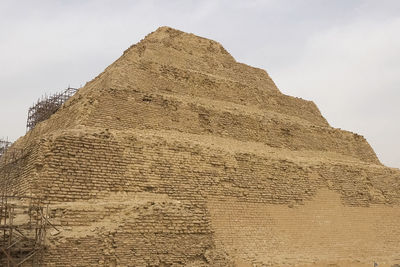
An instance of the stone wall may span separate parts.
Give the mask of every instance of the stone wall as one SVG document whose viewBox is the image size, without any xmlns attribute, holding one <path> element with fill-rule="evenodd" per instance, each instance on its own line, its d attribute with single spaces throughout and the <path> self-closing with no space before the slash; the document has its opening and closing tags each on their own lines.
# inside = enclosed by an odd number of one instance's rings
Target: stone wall
<svg viewBox="0 0 400 267">
<path fill-rule="evenodd" d="M 32 190 L 37 173 L 41 166 L 36 164 L 38 162 L 40 153 L 39 146 L 33 142 L 32 144 L 24 149 L 13 147 L 2 157 L 0 159 L 0 195 L 21 195 L 23 196 L 30 195 Z"/>
<path fill-rule="evenodd" d="M 375 205 L 368 207 L 352 207 L 343 205 L 339 194 L 327 189 L 321 189 L 313 199 L 297 206 L 274 205 L 244 202 L 234 198 L 215 198 L 209 200 L 208 205 L 211 215 L 211 220 L 216 237 L 217 244 L 225 249 L 229 255 L 235 255 L 239 258 L 246 259 L 250 262 L 272 266 L 373 266 L 374 262 L 378 262 L 378 266 L 392 266 L 396 263 L 400 263 L 399 253 L 400 249 L 400 210 L 399 206 Z"/>
<path fill-rule="evenodd" d="M 319 126 L 299 118 L 274 112 L 221 101 L 212 101 L 205 99 L 166 94 L 149 94 L 140 92 L 120 91 L 109 90 L 101 95 L 94 105 L 93 110 L 84 122 L 85 126 L 114 129 L 119 130 L 136 129 L 174 130 L 196 134 L 205 134 L 236 139 L 242 141 L 252 141 L 267 144 L 268 146 L 293 150 L 303 150 L 328 151 L 360 159 L 367 162 L 379 163 L 374 151 L 362 136 L 345 131 L 325 126 Z"/>
<path fill-rule="evenodd" d="M 389 235 L 400 231 L 397 222 L 400 217 L 399 210 L 400 172 L 377 165 L 342 161 L 328 155 L 324 158 L 300 158 L 301 152 L 283 154 L 273 153 L 265 147 L 253 148 L 251 143 L 229 140 L 231 147 L 221 143 L 222 138 L 201 136 L 174 132 L 140 131 L 97 131 L 93 129 L 84 133 L 74 132 L 49 139 L 41 147 L 44 154 L 37 193 L 52 201 L 54 213 L 53 219 L 63 232 L 60 237 L 51 237 L 53 244 L 44 257 L 50 266 L 58 266 L 67 263 L 63 253 L 75 255 L 67 261 L 74 266 L 96 265 L 115 266 L 160 266 L 193 264 L 197 266 L 207 265 L 216 266 L 230 264 L 225 257 L 241 259 L 250 263 L 289 265 L 300 262 L 308 263 L 324 261 L 337 262 L 344 258 L 349 261 L 368 263 L 372 260 L 395 262 L 395 253 L 399 248 L 398 235 Z M 102 208 L 102 204 L 90 200 L 96 198 L 109 204 Z M 362 242 L 362 234 L 369 234 L 370 241 Z M 107 196 L 119 193 L 123 194 L 110 200 Z M 139 204 L 134 199 L 146 199 Z"/>
<path fill-rule="evenodd" d="M 185 199 L 202 198 L 206 195 L 234 196 L 246 201 L 282 204 L 294 201 L 301 201 L 311 198 L 320 187 L 327 187 L 340 193 L 346 205 L 367 206 L 371 203 L 399 203 L 399 193 L 400 186 L 396 180 L 399 176 L 399 172 L 376 165 L 369 165 L 362 162 L 332 162 L 335 158 L 328 153 L 322 157 L 307 159 L 294 158 L 305 152 L 289 152 L 285 155 L 268 151 L 268 146 L 263 147 L 257 143 L 260 153 L 252 151 L 251 143 L 232 140 L 227 141 L 232 147 L 230 151 L 223 150 L 224 143 L 217 147 L 222 138 L 198 136 L 170 131 L 161 132 L 145 130 L 138 130 L 130 132 L 108 131 L 57 136 L 45 145 L 43 166 L 37 182 L 40 189 L 37 193 L 55 201 L 65 201 L 87 199 L 104 196 L 111 192 L 123 191 L 132 192 L 150 191 L 156 193 L 165 193 L 176 198 Z M 394 184 L 388 185 L 389 180 Z"/>
<path fill-rule="evenodd" d="M 182 266 L 205 266 L 210 264 L 214 266 L 230 266 L 231 262 L 227 258 L 225 254 L 216 249 L 210 224 L 204 209 L 200 209 L 171 199 L 164 195 L 149 193 L 123 194 L 110 194 L 106 199 L 95 201 L 89 201 L 57 204 L 52 206 L 52 221 L 62 232 L 49 238 L 50 244 L 44 256 L 43 265 L 48 266 Z"/>
</svg>

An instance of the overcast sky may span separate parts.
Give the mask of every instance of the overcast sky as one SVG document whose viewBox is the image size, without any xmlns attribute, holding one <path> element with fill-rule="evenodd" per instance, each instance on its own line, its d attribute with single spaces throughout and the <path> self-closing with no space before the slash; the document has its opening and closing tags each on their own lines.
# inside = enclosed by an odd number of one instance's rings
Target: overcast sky
<svg viewBox="0 0 400 267">
<path fill-rule="evenodd" d="M 366 137 L 384 164 L 400 168 L 400 103 L 400 1 L 396 0 L 241 0 L 195 0 L 136 1 L 112 0 L 57 0 L 0 0 L 0 137 L 8 137 L 14 140 L 25 133 L 27 109 L 42 94 L 60 91 L 69 86 L 80 87 L 100 73 L 129 47 L 160 26 L 165 25 L 219 41 L 238 61 L 267 70 L 270 75 L 283 93 L 314 101 L 332 126 L 356 132 Z"/>
</svg>

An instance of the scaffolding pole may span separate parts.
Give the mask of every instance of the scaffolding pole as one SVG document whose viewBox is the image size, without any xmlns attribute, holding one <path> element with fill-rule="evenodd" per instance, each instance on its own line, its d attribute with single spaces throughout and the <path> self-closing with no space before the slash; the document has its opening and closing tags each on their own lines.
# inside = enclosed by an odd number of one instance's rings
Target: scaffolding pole
<svg viewBox="0 0 400 267">
<path fill-rule="evenodd" d="M 42 96 L 33 106 L 29 108 L 28 112 L 27 125 L 26 124 L 27 131 L 31 130 L 40 122 L 48 119 L 53 114 L 71 97 L 79 90 L 75 88 L 68 88 L 60 93 L 56 93 L 52 95 L 47 96 L 47 95 Z"/>
<path fill-rule="evenodd" d="M 10 267 L 19 266 L 31 262 L 32 266 L 40 266 L 43 252 L 45 245 L 47 226 L 51 225 L 48 220 L 49 214 L 48 204 L 44 204 L 40 199 L 32 197 L 22 196 L 9 196 L 2 194 L 0 201 L 0 229 L 1 233 L 0 242 L 0 265 Z"/>
</svg>

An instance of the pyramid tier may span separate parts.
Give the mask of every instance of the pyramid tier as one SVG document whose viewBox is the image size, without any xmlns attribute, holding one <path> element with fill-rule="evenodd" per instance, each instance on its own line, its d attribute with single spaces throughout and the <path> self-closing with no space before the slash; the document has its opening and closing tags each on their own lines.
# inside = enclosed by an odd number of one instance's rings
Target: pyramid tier
<svg viewBox="0 0 400 267">
<path fill-rule="evenodd" d="M 229 77 L 225 77 L 213 75 L 206 72 L 202 72 L 189 69 L 181 69 L 171 65 L 163 65 L 157 62 L 141 59 L 137 62 L 133 59 L 121 67 L 118 60 L 112 65 L 105 72 L 88 84 L 83 93 L 105 89 L 109 89 L 129 91 L 136 91 L 154 93 L 171 93 L 193 97 L 199 97 L 207 99 L 224 101 L 239 104 L 256 106 L 261 109 L 265 109 L 293 116 L 307 120 L 314 124 L 324 126 L 328 125 L 313 102 L 294 97 L 288 96 L 280 93 L 270 79 L 267 73 L 261 71 L 257 77 L 260 79 L 266 79 L 265 84 L 268 88 L 271 87 L 275 90 L 263 88 L 266 86 L 251 86 L 244 80 L 233 80 Z M 243 65 L 244 69 L 252 69 L 249 66 Z M 237 66 L 241 63 L 235 63 Z M 125 59 L 126 55 L 121 58 Z"/>
<path fill-rule="evenodd" d="M 24 168 L 31 171 L 30 193 L 50 200 L 54 209 L 63 203 L 73 201 L 65 211 L 54 217 L 57 226 L 64 230 L 56 248 L 49 251 L 57 257 L 60 248 L 71 252 L 78 247 L 83 249 L 96 243 L 100 247 L 107 247 L 103 237 L 111 238 L 118 248 L 104 255 L 119 259 L 119 263 L 128 264 L 123 251 L 135 249 L 139 255 L 129 259 L 141 264 L 155 262 L 164 254 L 163 261 L 172 264 L 194 261 L 192 257 L 208 254 L 212 251 L 225 251 L 230 259 L 251 263 L 285 265 L 294 264 L 300 260 L 306 263 L 328 260 L 337 262 L 351 254 L 353 260 L 392 259 L 400 248 L 399 235 L 390 235 L 398 230 L 400 195 L 400 171 L 329 152 L 309 151 L 296 151 L 280 148 L 274 148 L 258 142 L 243 142 L 233 138 L 185 133 L 172 130 L 108 130 L 86 127 L 84 132 L 78 129 L 55 132 L 41 140 L 40 146 L 35 146 L 21 161 L 34 157 Z M 108 199 L 110 195 L 119 192 L 126 201 L 131 201 L 133 197 L 140 201 L 144 194 L 151 194 L 153 199 L 167 198 L 175 204 L 165 204 L 153 210 L 153 200 L 145 204 L 148 216 L 134 215 L 120 203 Z M 91 216 L 90 210 L 95 209 L 103 197 L 111 209 L 102 213 L 95 214 L 94 221 L 83 219 Z M 99 258 L 98 251 L 84 250 L 91 255 L 85 258 L 88 264 Z M 173 246 L 165 249 L 165 255 L 161 247 L 154 247 L 152 243 L 160 241 Z M 370 235 L 379 229 L 379 233 L 371 237 L 371 242 L 365 242 L 361 238 L 365 233 Z M 79 204 L 91 199 L 95 200 L 91 206 L 80 209 Z M 82 236 L 74 232 L 68 235 L 69 226 L 78 231 L 82 227 Z M 119 221 L 109 220 L 110 212 L 118 214 Z M 390 245 L 384 257 L 380 254 L 389 241 Z M 13 184 L 14 189 L 21 191 L 19 185 Z M 194 220 L 200 224 L 192 225 L 188 223 Z M 139 253 L 149 253 L 144 259 Z M 61 265 L 63 259 L 57 259 Z M 139 251 L 137 244 L 142 244 Z"/>
<path fill-rule="evenodd" d="M 122 75 L 128 75 L 132 79 L 132 70 L 139 65 L 141 70 L 154 71 L 160 74 L 160 69 L 164 76 L 173 76 L 184 79 L 191 79 L 188 75 L 193 75 L 193 72 L 210 77 L 222 78 L 234 82 L 239 82 L 253 88 L 259 88 L 259 91 L 279 91 L 274 83 L 264 70 L 252 67 L 237 62 L 218 42 L 166 27 L 161 27 L 133 46 L 124 52 L 123 56 L 107 68 L 103 74 L 110 77 L 118 73 Z M 116 81 L 115 78 L 112 82 L 119 83 L 123 80 Z M 202 76 L 192 77 L 196 79 Z M 185 77 L 180 75 L 186 73 Z"/>
<path fill-rule="evenodd" d="M 53 266 L 165 266 L 178 265 L 201 266 L 208 263 L 217 266 L 232 266 L 224 253 L 222 253 L 216 249 L 212 230 L 204 209 L 185 204 L 170 198 L 166 195 L 151 193 L 112 193 L 105 198 L 96 200 L 68 202 L 52 205 L 52 210 L 55 215 L 51 220 L 60 229 L 64 229 L 53 237 L 53 244 L 46 254 L 43 264 Z M 60 255 L 73 255 L 77 251 L 84 252 L 84 257 L 60 257 Z"/>
<path fill-rule="evenodd" d="M 209 194 L 235 196 L 256 202 L 277 203 L 285 203 L 310 199 L 320 187 L 327 187 L 340 193 L 344 202 L 348 205 L 357 205 L 366 206 L 372 203 L 399 203 L 399 172 L 379 165 L 371 165 L 352 157 L 347 157 L 336 153 L 315 151 L 296 151 L 280 148 L 274 148 L 258 142 L 243 142 L 232 138 L 184 133 L 171 130 L 138 130 L 106 131 L 99 129 L 86 127 L 85 131 L 75 130 L 59 132 L 44 139 L 35 154 L 33 173 L 37 176 L 32 185 L 33 192 L 56 201 L 83 199 L 105 195 L 111 191 L 146 191 L 149 187 L 152 191 L 170 194 L 176 197 L 191 197 L 203 190 Z M 28 171 L 31 166 L 24 166 Z"/>
<path fill-rule="evenodd" d="M 357 158 L 367 162 L 379 163 L 375 154 L 364 138 L 356 134 L 329 127 L 314 125 L 306 120 L 253 106 L 246 106 L 223 101 L 169 94 L 151 94 L 140 92 L 107 90 L 103 92 L 93 105 L 92 110 L 83 124 L 87 126 L 104 127 L 110 129 L 140 129 L 173 130 L 182 132 L 204 134 L 233 138 L 243 141 L 249 141 L 260 142 L 278 148 L 287 148 L 293 150 L 306 150 L 329 151 Z"/>
</svg>

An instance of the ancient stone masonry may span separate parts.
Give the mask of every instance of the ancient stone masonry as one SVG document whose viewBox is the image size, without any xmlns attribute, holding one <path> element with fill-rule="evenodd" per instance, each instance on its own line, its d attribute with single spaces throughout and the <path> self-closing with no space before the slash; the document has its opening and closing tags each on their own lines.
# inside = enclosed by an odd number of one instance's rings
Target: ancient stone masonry
<svg viewBox="0 0 400 267">
<path fill-rule="evenodd" d="M 49 204 L 48 221 L 56 228 L 46 232 L 46 247 L 40 255 L 41 266 L 373 266 L 374 260 L 381 266 L 400 264 L 400 170 L 383 166 L 366 140 L 360 135 L 331 127 L 312 102 L 282 94 L 265 71 L 239 63 L 217 42 L 166 27 L 161 27 L 127 50 L 120 58 L 63 104 L 51 117 L 39 123 L 9 148 L 3 157 L 12 151 L 21 151 L 9 160 L 0 161 L 0 182 L 9 195 L 36 197 Z"/>
</svg>

